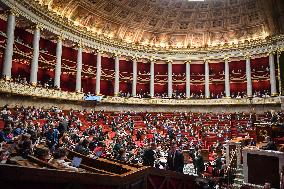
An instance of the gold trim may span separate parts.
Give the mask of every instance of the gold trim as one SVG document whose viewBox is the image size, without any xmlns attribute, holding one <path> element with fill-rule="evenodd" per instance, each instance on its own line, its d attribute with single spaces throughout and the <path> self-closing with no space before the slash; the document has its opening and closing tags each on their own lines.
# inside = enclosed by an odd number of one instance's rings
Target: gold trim
<svg viewBox="0 0 284 189">
<path fill-rule="evenodd" d="M 3 80 L 7 81 L 11 81 L 13 79 L 9 76 L 4 75 L 3 77 L 2 75 Z"/>
<path fill-rule="evenodd" d="M 283 95 L 282 90 L 282 84 L 281 77 L 280 62 L 280 56 L 282 53 L 282 52 L 279 48 L 277 51 L 277 58 L 276 62 L 277 60 L 278 72 L 277 70 L 278 74 L 278 82 L 279 86 L 277 87 L 279 87 L 279 91 L 280 95 Z"/>
<path fill-rule="evenodd" d="M 30 85 L 36 87 L 37 86 L 37 82 L 33 82 L 29 83 L 32 84 Z"/>
<path fill-rule="evenodd" d="M 272 93 L 271 96 L 274 97 L 279 96 L 279 93 Z"/>
</svg>

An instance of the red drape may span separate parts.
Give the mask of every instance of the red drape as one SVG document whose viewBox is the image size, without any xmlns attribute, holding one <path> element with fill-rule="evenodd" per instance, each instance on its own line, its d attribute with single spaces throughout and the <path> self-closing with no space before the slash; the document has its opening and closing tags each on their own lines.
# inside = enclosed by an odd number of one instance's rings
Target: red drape
<svg viewBox="0 0 284 189">
<path fill-rule="evenodd" d="M 137 68 L 138 74 L 137 83 L 137 94 L 145 93 L 149 93 L 150 91 L 150 74 L 149 76 L 150 70 L 150 63 L 147 63 L 137 62 Z"/>
<path fill-rule="evenodd" d="M 42 68 L 40 67 L 39 66 L 38 71 L 37 78 L 39 82 L 41 82 L 43 84 L 49 81 L 49 80 L 51 77 L 53 82 L 54 80 L 54 74 L 55 74 L 53 69 Z"/>
<path fill-rule="evenodd" d="M 167 92 L 168 88 L 168 84 L 166 83 L 155 83 L 155 87 L 154 90 L 155 94 L 159 93 L 160 94 L 167 94 L 168 90 Z"/>
<path fill-rule="evenodd" d="M 114 84 L 114 72 L 115 62 L 114 58 L 104 57 L 102 57 L 102 70 L 104 74 L 103 73 L 101 77 L 100 88 L 101 94 L 110 96 L 113 95 L 114 91 L 113 92 Z"/>
<path fill-rule="evenodd" d="M 19 59 L 13 59 L 12 66 L 12 78 L 17 78 L 18 76 L 25 77 L 26 77 L 27 81 L 29 81 L 30 75 L 30 62 L 29 60 Z"/>
<path fill-rule="evenodd" d="M 62 72 L 61 77 L 61 89 L 65 91 L 69 91 L 73 92 L 75 91 L 76 81 L 76 74 L 74 71 L 73 74 L 64 72 Z"/>
<path fill-rule="evenodd" d="M 23 29 L 19 28 L 16 27 L 15 30 L 15 37 L 16 35 L 15 39 L 20 39 L 20 41 L 21 41 L 25 44 L 31 47 L 32 47 L 33 39 L 33 34 L 28 32 Z"/>
<path fill-rule="evenodd" d="M 127 93 L 131 94 L 132 90 L 132 80 L 131 80 L 133 73 L 132 75 L 133 69 L 133 65 L 132 61 L 122 60 L 120 60 L 119 68 L 120 70 L 120 81 L 119 90 L 122 92 L 127 94 Z"/>
<path fill-rule="evenodd" d="M 65 63 L 69 65 L 70 65 L 74 66 L 72 65 L 76 64 L 77 60 L 77 50 L 73 48 L 63 46 L 62 49 L 62 57 L 63 61 L 65 58 L 66 62 Z"/>
<path fill-rule="evenodd" d="M 0 31 L 4 32 L 5 34 L 7 31 L 7 22 L 5 20 L 1 19 L 0 20 Z"/>
<path fill-rule="evenodd" d="M 199 96 L 202 92 L 203 96 L 205 93 L 205 85 L 203 84 L 191 84 L 190 87 L 191 93 L 198 94 Z"/>
<path fill-rule="evenodd" d="M 181 74 L 186 73 L 186 65 L 184 64 L 173 64 L 172 67 L 172 72 L 175 74 Z"/>
</svg>

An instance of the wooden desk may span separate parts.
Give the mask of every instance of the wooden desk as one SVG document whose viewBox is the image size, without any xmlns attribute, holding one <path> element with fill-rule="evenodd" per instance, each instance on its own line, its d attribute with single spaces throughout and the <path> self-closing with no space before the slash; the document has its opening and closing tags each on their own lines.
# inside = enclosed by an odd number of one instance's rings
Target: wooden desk
<svg viewBox="0 0 284 189">
<path fill-rule="evenodd" d="M 244 171 L 243 169 L 244 175 L 244 179 L 245 183 L 253 184 L 263 186 L 266 182 L 270 183 L 272 188 L 280 188 L 281 175 L 281 171 L 284 166 L 284 152 L 265 150 L 260 150 L 256 148 L 245 148 L 244 150 L 243 148 Z"/>
</svg>

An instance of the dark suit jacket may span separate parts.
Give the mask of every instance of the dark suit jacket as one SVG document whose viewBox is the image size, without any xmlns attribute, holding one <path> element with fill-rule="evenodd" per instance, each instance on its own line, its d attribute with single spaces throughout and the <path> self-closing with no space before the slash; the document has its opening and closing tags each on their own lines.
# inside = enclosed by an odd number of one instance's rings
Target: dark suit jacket
<svg viewBox="0 0 284 189">
<path fill-rule="evenodd" d="M 201 155 L 197 155 L 196 160 L 196 165 L 197 173 L 202 173 L 204 170 L 205 169 L 203 157 Z"/>
<path fill-rule="evenodd" d="M 143 160 L 143 165 L 146 166 L 154 166 L 155 158 L 155 152 L 151 149 L 146 149 L 144 153 L 142 158 Z"/>
<path fill-rule="evenodd" d="M 167 166 L 168 170 L 174 171 L 178 172 L 183 173 L 184 163 L 184 158 L 183 153 L 179 152 L 181 151 L 176 150 L 174 155 L 173 151 L 168 153 L 167 162 Z"/>
</svg>

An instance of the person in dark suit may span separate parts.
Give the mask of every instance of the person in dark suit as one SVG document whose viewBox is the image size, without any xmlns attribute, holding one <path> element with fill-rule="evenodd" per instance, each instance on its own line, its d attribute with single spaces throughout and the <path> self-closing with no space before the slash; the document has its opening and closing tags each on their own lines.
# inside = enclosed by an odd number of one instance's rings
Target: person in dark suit
<svg viewBox="0 0 284 189">
<path fill-rule="evenodd" d="M 177 149 L 177 145 L 172 143 L 171 148 L 168 154 L 167 161 L 167 169 L 173 171 L 181 173 L 183 173 L 184 163 L 184 156 L 182 152 Z"/>
<path fill-rule="evenodd" d="M 151 143 L 151 144 L 150 148 L 149 148 L 145 150 L 142 158 L 143 160 L 143 165 L 146 166 L 152 166 L 153 168 L 154 164 L 155 160 L 156 160 L 155 151 L 156 147 L 155 143 Z"/>
<path fill-rule="evenodd" d="M 263 150 L 270 150 L 277 151 L 277 149 L 276 145 L 271 138 L 272 137 L 267 136 L 269 137 L 266 137 L 266 141 L 268 142 L 267 145 L 262 147 Z"/>
<path fill-rule="evenodd" d="M 57 128 L 60 133 L 59 136 L 60 139 L 62 137 L 64 133 L 68 131 L 68 122 L 66 118 L 61 118 L 59 124 Z"/>
<path fill-rule="evenodd" d="M 201 175 L 204 171 L 205 169 L 204 160 L 199 150 L 196 157 L 196 165 L 197 173 L 200 177 Z"/>
</svg>

